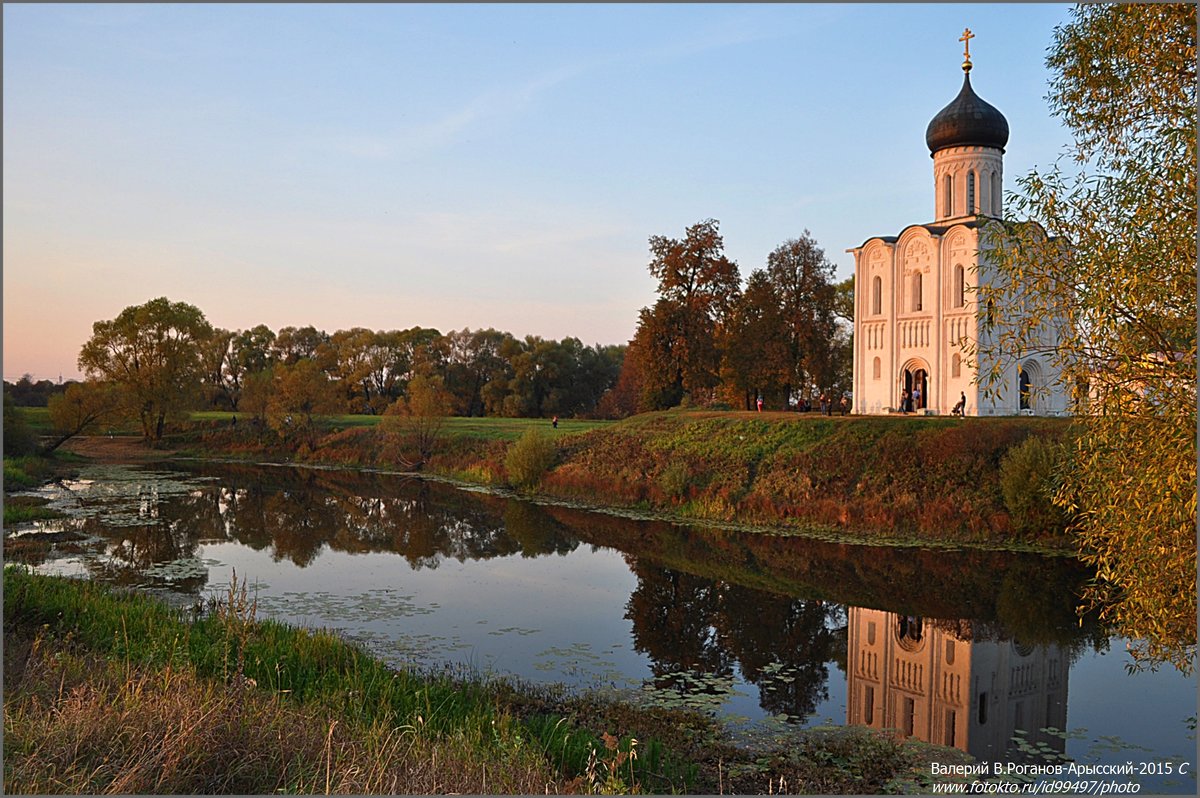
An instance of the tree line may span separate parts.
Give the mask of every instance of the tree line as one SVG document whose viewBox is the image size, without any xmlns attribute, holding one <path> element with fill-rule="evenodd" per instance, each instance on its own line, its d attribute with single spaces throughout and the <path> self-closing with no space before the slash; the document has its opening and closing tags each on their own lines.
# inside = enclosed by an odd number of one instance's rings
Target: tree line
<svg viewBox="0 0 1200 798">
<path fill-rule="evenodd" d="M 585 345 L 572 336 L 559 341 L 529 335 L 522 339 L 494 329 L 441 332 L 431 328 L 378 331 L 356 328 L 328 333 L 312 326 L 283 328 L 275 332 L 265 325 L 231 331 L 212 326 L 196 306 L 161 298 L 127 308 L 114 319 L 94 323 L 92 337 L 82 347 L 77 363 L 88 379 L 49 399 L 52 422 L 69 437 L 95 425 L 100 418 L 119 416 L 136 419 L 147 442 L 160 441 L 168 424 L 197 409 L 219 409 L 247 414 L 286 437 L 311 433 L 315 415 L 408 413 L 415 400 L 437 415 L 532 417 L 595 415 L 604 393 L 617 381 L 626 346 Z"/>
</svg>

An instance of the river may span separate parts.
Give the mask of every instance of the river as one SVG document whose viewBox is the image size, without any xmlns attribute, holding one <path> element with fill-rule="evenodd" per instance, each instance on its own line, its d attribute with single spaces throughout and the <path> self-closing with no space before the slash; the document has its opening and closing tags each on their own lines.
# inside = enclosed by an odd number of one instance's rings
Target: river
<svg viewBox="0 0 1200 798">
<path fill-rule="evenodd" d="M 1095 618 L 1075 614 L 1075 597 L 1090 573 L 1071 558 L 970 550 L 878 547 L 686 526 L 526 501 L 398 475 L 323 469 L 172 462 L 169 466 L 84 466 L 78 478 L 41 489 L 69 518 L 21 525 L 5 534 L 55 537 L 53 547 L 27 556 L 35 570 L 137 586 L 185 608 L 225 591 L 233 574 L 250 585 L 260 615 L 339 631 L 395 665 L 441 668 L 614 692 L 632 700 L 692 707 L 721 715 L 735 734 L 748 740 L 796 726 L 856 724 L 895 729 L 929 742 L 958 747 L 985 762 L 1084 765 L 1134 762 L 1142 792 L 1195 794 L 1196 679 L 1170 670 L 1128 674 L 1124 640 L 1108 635 Z"/>
</svg>

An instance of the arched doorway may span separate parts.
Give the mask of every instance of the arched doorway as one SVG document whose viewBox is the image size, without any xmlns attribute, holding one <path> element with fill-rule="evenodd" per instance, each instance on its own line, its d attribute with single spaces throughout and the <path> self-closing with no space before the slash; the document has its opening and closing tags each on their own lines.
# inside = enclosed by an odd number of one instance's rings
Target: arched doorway
<svg viewBox="0 0 1200 798">
<path fill-rule="evenodd" d="M 906 363 L 901 372 L 900 379 L 902 410 L 919 412 L 929 406 L 929 374 L 927 366 L 923 361 L 915 360 Z M 904 406 L 904 397 L 908 397 L 909 401 L 908 406 Z"/>
<path fill-rule="evenodd" d="M 1043 385 L 1040 365 L 1037 361 L 1031 359 L 1020 364 L 1018 372 L 1018 383 L 1019 411 L 1036 412 L 1036 400 L 1038 389 Z"/>
<path fill-rule="evenodd" d="M 919 616 L 905 615 L 897 615 L 896 638 L 903 649 L 910 651 L 917 651 L 922 647 L 923 633 L 923 618 Z"/>
</svg>

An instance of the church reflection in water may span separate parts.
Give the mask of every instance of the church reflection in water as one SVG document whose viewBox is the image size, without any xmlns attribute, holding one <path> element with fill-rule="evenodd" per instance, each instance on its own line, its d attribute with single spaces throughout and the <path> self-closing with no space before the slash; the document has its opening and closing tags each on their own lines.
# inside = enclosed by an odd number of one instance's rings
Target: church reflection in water
<svg viewBox="0 0 1200 798">
<path fill-rule="evenodd" d="M 1065 750 L 1064 735 L 1045 731 L 1066 729 L 1069 658 L 1059 645 L 1025 646 L 1015 640 L 973 640 L 968 626 L 940 622 L 878 610 L 850 607 L 848 613 L 847 723 L 881 729 L 894 729 L 923 741 L 960 749 L 982 761 L 1014 760 L 1013 739 L 1020 731 L 1028 743 L 1062 754 Z"/>
</svg>

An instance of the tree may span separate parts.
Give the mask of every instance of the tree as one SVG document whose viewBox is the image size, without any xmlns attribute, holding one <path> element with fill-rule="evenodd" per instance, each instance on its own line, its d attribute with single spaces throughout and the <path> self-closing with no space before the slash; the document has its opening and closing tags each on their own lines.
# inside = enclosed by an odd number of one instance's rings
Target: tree
<svg viewBox="0 0 1200 798">
<path fill-rule="evenodd" d="M 636 335 L 625 349 L 615 384 L 602 395 L 595 412 L 599 418 L 614 419 L 624 418 L 634 414 L 638 411 L 639 400 L 642 394 L 644 379 L 642 360 L 638 339 Z"/>
<path fill-rule="evenodd" d="M 223 377 L 224 390 L 233 410 L 237 411 L 248 380 L 270 368 L 274 362 L 272 350 L 276 337 L 268 326 L 260 324 L 250 329 L 239 332 L 232 339 Z"/>
<path fill-rule="evenodd" d="M 834 298 L 833 313 L 840 320 L 852 326 L 855 320 L 854 315 L 854 288 L 855 279 L 853 275 L 834 285 Z"/>
<path fill-rule="evenodd" d="M 754 409 L 756 398 L 761 395 L 768 404 L 785 404 L 788 400 L 783 386 L 790 381 L 790 363 L 788 342 L 781 332 L 784 328 L 779 294 L 764 270 L 756 270 L 751 273 L 745 289 L 734 308 L 725 331 L 721 376 L 723 388 L 733 402 L 748 410 Z"/>
<path fill-rule="evenodd" d="M 111 384 L 93 381 L 70 384 L 65 392 L 51 397 L 48 406 L 51 424 L 59 436 L 45 448 L 45 453 L 52 452 L 72 437 L 96 428 L 104 421 L 119 415 L 121 408 L 121 400 L 118 390 Z"/>
<path fill-rule="evenodd" d="M 648 383 L 658 386 L 661 398 L 689 395 L 696 400 L 706 400 L 718 382 L 720 354 L 717 344 L 719 332 L 740 291 L 740 279 L 736 263 L 725 257 L 718 222 L 709 218 L 689 227 L 682 241 L 658 235 L 650 238 L 651 261 L 648 270 L 659 282 L 659 300 L 653 311 L 642 310 L 642 324 L 650 322 L 650 340 L 645 351 L 654 354 L 646 363 L 655 373 L 647 373 Z"/>
<path fill-rule="evenodd" d="M 372 413 L 383 413 L 389 405 L 401 395 L 401 379 L 409 368 L 404 345 L 404 334 L 400 331 L 376 332 L 366 347 L 365 358 L 366 373 L 365 380 L 365 391 L 370 397 L 370 408 Z"/>
<path fill-rule="evenodd" d="M 453 395 L 457 410 L 467 416 L 481 416 L 485 414 L 490 404 L 495 404 L 496 393 L 501 404 L 506 387 L 513 375 L 510 363 L 502 354 L 504 343 L 513 336 L 490 328 L 473 332 L 469 329 L 451 332 L 446 336 L 449 347 L 446 381 L 447 388 Z M 493 396 L 493 402 L 489 403 L 484 397 Z"/>
<path fill-rule="evenodd" d="M 211 407 L 221 407 L 235 409 L 235 403 L 228 389 L 226 378 L 232 354 L 231 346 L 236 334 L 230 331 L 219 328 L 214 328 L 211 335 L 200 344 L 202 369 L 202 376 L 205 404 Z"/>
<path fill-rule="evenodd" d="M 365 328 L 356 327 L 349 330 L 340 330 L 334 333 L 326 345 L 332 362 L 332 374 L 336 379 L 352 412 L 357 413 L 372 413 L 373 391 L 371 351 L 377 339 L 377 333 Z"/>
<path fill-rule="evenodd" d="M 140 420 L 145 442 L 155 444 L 161 440 L 167 419 L 178 415 L 192 406 L 198 397 L 203 373 L 201 347 L 213 335 L 213 329 L 199 309 L 186 303 L 174 303 L 160 297 L 143 305 L 127 307 L 115 320 L 94 322 L 92 338 L 81 349 L 78 365 L 88 376 L 111 382 L 120 388 L 133 412 Z"/>
<path fill-rule="evenodd" d="M 331 414 L 343 411 L 345 404 L 334 382 L 330 380 L 316 360 L 305 358 L 291 365 L 279 364 L 274 371 L 274 387 L 267 402 L 266 413 L 267 422 L 284 440 L 296 440 L 308 445 L 310 449 L 315 449 L 316 437 L 315 416 Z"/>
<path fill-rule="evenodd" d="M 47 406 L 50 397 L 65 390 L 66 386 L 45 379 L 34 382 L 32 376 L 26 372 L 15 384 L 4 381 L 5 390 L 14 404 L 18 406 L 41 407 Z"/>
<path fill-rule="evenodd" d="M 620 374 L 627 349 L 626 345 L 602 345 L 598 344 L 582 348 L 578 354 L 578 371 L 571 413 L 575 415 L 590 416 L 597 414 L 602 397 L 615 385 Z"/>
<path fill-rule="evenodd" d="M 813 388 L 827 392 L 834 388 L 834 352 L 837 329 L 834 310 L 837 295 L 832 283 L 834 267 L 806 229 L 800 238 L 786 241 L 768 255 L 767 272 L 780 297 L 783 322 L 782 333 L 789 347 L 790 371 L 786 384 L 789 394 L 794 388 L 807 395 Z"/>
<path fill-rule="evenodd" d="M 319 331 L 311 325 L 302 328 L 290 327 L 285 327 L 281 329 L 271 345 L 272 359 L 276 361 L 291 365 L 302 359 L 316 357 L 318 350 L 322 344 L 328 343 L 330 337 L 323 331 Z"/>
<path fill-rule="evenodd" d="M 412 470 L 419 470 L 426 464 L 435 452 L 439 442 L 447 413 L 447 405 L 451 398 L 440 376 L 416 375 L 409 383 L 407 396 L 399 399 L 388 407 L 381 422 L 382 430 L 394 447 L 411 446 L 415 451 L 413 457 L 403 453 L 397 455 L 397 459 L 403 466 Z"/>
<path fill-rule="evenodd" d="M 1187 672 L 1193 667 L 1196 641 L 1196 193 L 1196 8 L 1192 5 L 1078 5 L 1071 22 L 1058 28 L 1046 63 L 1056 72 L 1048 99 L 1052 110 L 1074 133 L 1074 168 L 1032 172 L 1018 180 L 1019 190 L 1007 203 L 1008 218 L 985 229 L 995 276 L 980 287 L 981 322 L 985 331 L 978 346 L 1001 368 L 1014 356 L 1036 349 L 1048 352 L 1075 394 L 1077 441 L 1071 462 L 1059 472 L 1062 484 L 1056 500 L 1069 511 L 1082 558 L 1097 567 L 1097 580 L 1086 600 L 1133 643 L 1135 667 L 1168 662 Z M 1017 324 L 987 309 L 1020 307 L 1030 322 Z"/>
<path fill-rule="evenodd" d="M 275 388 L 274 367 L 269 367 L 260 371 L 250 372 L 243 378 L 238 407 L 240 411 L 249 413 L 260 429 L 267 424 L 267 412 Z"/>
<path fill-rule="evenodd" d="M 631 341 L 629 363 L 631 375 L 636 375 L 637 400 L 636 411 L 641 412 L 671 408 L 680 404 L 685 394 L 682 370 L 676 341 L 678 332 L 684 325 L 682 318 L 686 311 L 680 306 L 665 299 L 659 299 L 652 308 L 643 308 L 639 315 L 639 324 Z"/>
</svg>

